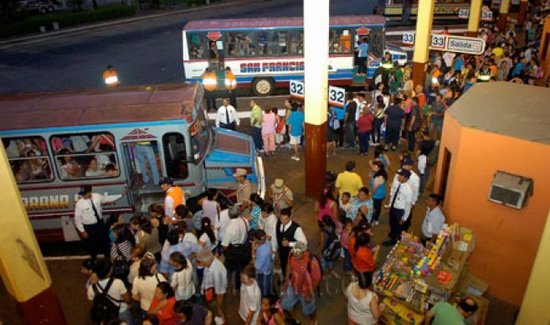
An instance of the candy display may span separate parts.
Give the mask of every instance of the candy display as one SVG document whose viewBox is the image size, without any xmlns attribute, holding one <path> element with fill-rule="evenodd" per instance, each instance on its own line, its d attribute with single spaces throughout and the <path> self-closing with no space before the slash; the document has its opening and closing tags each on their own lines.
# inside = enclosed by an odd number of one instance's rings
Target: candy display
<svg viewBox="0 0 550 325">
<path fill-rule="evenodd" d="M 421 324 L 426 310 L 436 303 L 442 300 L 448 300 L 456 289 L 456 285 L 465 267 L 466 261 L 474 246 L 474 237 L 471 231 L 456 225 L 445 226 L 434 243 L 429 243 L 425 248 L 413 234 L 407 233 L 402 235 L 400 240 L 391 250 L 381 268 L 375 272 L 373 280 L 374 290 L 385 297 L 392 307 L 383 313 L 386 322 L 396 324 Z"/>
</svg>

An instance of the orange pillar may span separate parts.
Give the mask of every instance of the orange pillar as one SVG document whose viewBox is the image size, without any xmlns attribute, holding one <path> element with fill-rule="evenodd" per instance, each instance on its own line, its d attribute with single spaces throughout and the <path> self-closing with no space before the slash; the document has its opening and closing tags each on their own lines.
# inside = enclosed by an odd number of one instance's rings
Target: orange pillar
<svg viewBox="0 0 550 325">
<path fill-rule="evenodd" d="M 0 209 L 3 213 L 0 222 L 0 276 L 8 292 L 15 299 L 24 324 L 36 325 L 43 324 L 56 324 L 63 325 L 67 324 L 60 304 L 51 286 L 51 279 L 35 237 L 31 224 L 24 206 L 23 206 L 20 194 L 10 167 L 4 147 L 0 145 L 0 197 Z"/>
<path fill-rule="evenodd" d="M 305 196 L 316 199 L 321 195 L 325 185 L 326 170 L 327 126 L 328 67 L 329 21 L 329 0 L 304 1 L 304 54 L 305 122 Z"/>
<path fill-rule="evenodd" d="M 424 1 L 419 1 L 418 6 L 415 41 L 415 47 L 413 57 L 412 77 L 414 85 L 424 85 L 425 69 L 426 64 L 429 60 L 429 48 L 431 40 L 431 33 L 435 0 L 422 0 Z"/>
<path fill-rule="evenodd" d="M 468 22 L 468 28 L 467 26 L 466 36 L 476 37 L 478 34 L 479 27 L 479 23 L 481 18 L 481 11 L 483 3 L 483 1 L 481 0 L 472 0 L 471 3 L 470 10 L 470 14 Z"/>
<path fill-rule="evenodd" d="M 502 31 L 506 30 L 507 20 L 510 4 L 510 0 L 501 0 L 499 15 L 497 26 L 498 27 L 500 31 Z"/>
<path fill-rule="evenodd" d="M 518 18 L 518 23 L 521 27 L 523 30 L 523 25 L 525 20 L 528 6 L 528 1 L 526 0 L 521 0 L 520 2 Z"/>
</svg>

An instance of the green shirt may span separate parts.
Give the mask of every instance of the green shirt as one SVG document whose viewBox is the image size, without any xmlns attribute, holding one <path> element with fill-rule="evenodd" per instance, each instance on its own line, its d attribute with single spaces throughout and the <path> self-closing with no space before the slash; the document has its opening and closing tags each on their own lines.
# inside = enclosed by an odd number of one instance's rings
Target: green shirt
<svg viewBox="0 0 550 325">
<path fill-rule="evenodd" d="M 460 313 L 457 308 L 450 304 L 446 302 L 439 302 L 430 310 L 434 316 L 433 320 L 432 325 L 461 325 L 465 324 L 464 318 Z"/>
<path fill-rule="evenodd" d="M 250 119 L 251 117 L 251 125 L 252 127 L 261 128 L 262 109 L 256 104 L 252 109 Z"/>
</svg>

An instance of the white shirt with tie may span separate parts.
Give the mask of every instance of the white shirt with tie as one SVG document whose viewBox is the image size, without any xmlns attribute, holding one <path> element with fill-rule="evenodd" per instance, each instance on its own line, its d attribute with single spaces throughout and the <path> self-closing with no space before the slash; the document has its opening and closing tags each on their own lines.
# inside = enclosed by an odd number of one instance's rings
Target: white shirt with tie
<svg viewBox="0 0 550 325">
<path fill-rule="evenodd" d="M 240 121 L 235 108 L 231 105 L 223 106 L 223 105 L 218 108 L 216 116 L 215 123 L 216 127 L 220 127 L 220 123 L 229 124 L 233 122 L 236 122 L 237 127 L 238 126 L 240 125 Z"/>
<path fill-rule="evenodd" d="M 97 193 L 92 193 L 92 198 L 88 199 L 82 198 L 77 201 L 75 205 L 75 216 L 74 220 L 76 228 L 80 232 L 85 232 L 84 225 L 92 225 L 97 223 L 97 219 L 92 205 L 92 200 L 97 212 L 97 213 L 100 218 L 103 218 L 102 213 L 102 204 L 115 201 L 122 197 L 122 195 L 109 195 L 105 196 Z"/>
<path fill-rule="evenodd" d="M 413 199 L 412 203 L 413 205 L 417 203 L 418 195 L 419 197 L 420 183 L 420 177 L 415 172 L 411 170 L 411 174 L 409 178 L 406 183 L 408 184 L 413 192 Z M 400 175 L 396 174 L 393 180 L 392 187 L 393 189 L 393 186 L 397 186 L 399 183 L 398 176 Z"/>
<path fill-rule="evenodd" d="M 397 184 L 393 183 L 391 188 L 390 195 L 390 208 L 393 203 L 393 208 L 403 210 L 405 211 L 401 220 L 406 221 L 409 217 L 409 216 L 413 202 L 414 195 L 413 191 L 408 183 L 403 183 L 397 182 Z M 394 196 L 396 197 L 394 202 Z"/>
<path fill-rule="evenodd" d="M 246 242 L 249 226 L 247 221 L 243 217 L 239 217 L 234 219 L 231 219 L 225 231 L 224 237 L 222 242 L 222 246 L 227 247 L 230 245 L 240 245 Z"/>
<path fill-rule="evenodd" d="M 307 239 L 301 227 L 298 227 L 296 230 L 294 235 L 295 241 L 293 241 L 289 242 L 289 247 L 293 247 L 295 246 L 297 241 L 304 242 L 307 246 Z M 285 231 L 292 225 L 293 221 L 290 221 L 289 223 L 285 225 L 281 224 L 279 229 L 282 234 Z M 272 249 L 273 251 L 277 251 L 278 247 L 277 242 L 277 240 L 273 241 L 275 245 Z"/>
</svg>

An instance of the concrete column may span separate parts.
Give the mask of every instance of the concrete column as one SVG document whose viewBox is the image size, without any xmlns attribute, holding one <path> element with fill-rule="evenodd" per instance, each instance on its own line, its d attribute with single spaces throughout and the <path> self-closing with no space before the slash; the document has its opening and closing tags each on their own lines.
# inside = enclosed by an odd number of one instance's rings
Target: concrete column
<svg viewBox="0 0 550 325">
<path fill-rule="evenodd" d="M 478 35 L 479 25 L 480 20 L 481 16 L 481 9 L 483 4 L 483 0 L 472 0 L 471 2 L 470 13 L 466 35 L 474 37 Z"/>
<path fill-rule="evenodd" d="M 545 86 L 546 82 L 550 77 L 550 17 L 544 19 L 543 31 L 540 42 L 539 61 L 544 70 L 543 76 L 539 82 L 539 86 Z"/>
<path fill-rule="evenodd" d="M 426 63 L 429 61 L 429 47 L 431 40 L 431 34 L 435 0 L 424 0 L 418 2 L 418 9 L 416 26 L 415 47 L 413 55 L 413 63 L 412 76 L 414 85 L 424 85 L 425 72 L 424 71 Z"/>
<path fill-rule="evenodd" d="M 0 146 L 0 153 L 0 208 L 4 217 L 0 218 L 0 254 L 0 277 L 10 295 L 15 298 L 19 312 L 25 324 L 56 324 L 63 325 L 67 324 L 60 304 L 51 286 L 51 279 L 35 237 L 30 221 L 22 202 L 21 197 L 9 164 L 4 147 Z"/>
<path fill-rule="evenodd" d="M 528 1 L 526 0 L 521 0 L 520 2 L 518 18 L 518 23 L 521 27 L 523 30 L 523 25 L 525 20 L 528 6 Z"/>
<path fill-rule="evenodd" d="M 499 12 L 499 16 L 497 25 L 500 31 L 506 30 L 507 19 L 509 11 L 510 4 L 510 0 L 501 0 L 501 2 Z"/>
<path fill-rule="evenodd" d="M 547 323 L 550 318 L 550 310 L 546 301 L 548 292 L 550 289 L 550 281 L 548 281 L 548 275 L 550 271 L 550 214 L 549 212 L 543 231 L 536 257 L 532 267 L 530 278 L 524 296 L 518 318 L 516 324 L 520 325 L 525 324 L 542 324 Z"/>
<path fill-rule="evenodd" d="M 304 0 L 304 53 L 305 71 L 304 76 L 305 94 L 305 195 L 311 198 L 318 198 L 325 185 L 326 161 L 327 106 L 328 86 L 328 65 L 329 29 L 329 0 Z"/>
</svg>

